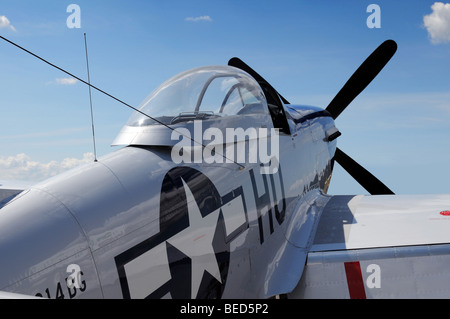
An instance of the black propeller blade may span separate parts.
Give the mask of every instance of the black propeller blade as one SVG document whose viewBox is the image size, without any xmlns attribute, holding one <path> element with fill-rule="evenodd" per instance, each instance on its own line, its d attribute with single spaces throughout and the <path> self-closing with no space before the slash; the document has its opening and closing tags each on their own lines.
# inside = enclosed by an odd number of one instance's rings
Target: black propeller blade
<svg viewBox="0 0 450 319">
<path fill-rule="evenodd" d="M 290 104 L 287 100 L 276 91 L 267 81 L 249 66 L 244 62 L 240 59 L 236 57 L 230 59 L 228 63 L 229 66 L 232 66 L 240 69 L 250 74 L 256 81 L 260 83 L 264 83 L 272 90 L 276 92 L 282 100 L 284 104 Z"/>
<path fill-rule="evenodd" d="M 380 45 L 360 66 L 354 73 L 330 103 L 326 109 L 330 113 L 335 120 L 349 104 L 363 91 L 385 66 L 396 52 L 397 48 L 396 42 L 392 40 L 387 40 Z M 334 159 L 364 188 L 372 195 L 378 195 L 395 194 L 391 190 L 372 174 L 338 148 L 337 147 Z M 263 83 L 278 94 L 285 104 L 289 104 L 289 102 L 277 92 L 268 82 L 249 66 L 237 57 L 233 57 L 228 63 L 228 65 L 236 67 L 245 71 L 255 78 L 259 83 Z"/>
<path fill-rule="evenodd" d="M 330 103 L 326 109 L 331 115 L 335 120 L 349 104 L 363 91 L 385 66 L 396 52 L 397 48 L 396 42 L 392 40 L 387 40 L 380 45 L 360 66 L 354 73 Z M 391 190 L 372 174 L 360 165 L 337 147 L 335 155 L 335 159 L 356 181 L 372 195 L 376 195 L 395 194 Z"/>
<path fill-rule="evenodd" d="M 395 41 L 391 40 L 387 40 L 380 45 L 360 66 L 350 78 L 330 103 L 326 109 L 331 115 L 335 120 L 343 110 L 360 94 L 385 66 L 395 53 L 397 49 L 397 45 Z"/>
<path fill-rule="evenodd" d="M 392 191 L 385 185 L 373 175 L 355 161 L 337 147 L 335 155 L 335 159 L 354 179 L 372 195 L 394 195 L 394 192 Z"/>
</svg>

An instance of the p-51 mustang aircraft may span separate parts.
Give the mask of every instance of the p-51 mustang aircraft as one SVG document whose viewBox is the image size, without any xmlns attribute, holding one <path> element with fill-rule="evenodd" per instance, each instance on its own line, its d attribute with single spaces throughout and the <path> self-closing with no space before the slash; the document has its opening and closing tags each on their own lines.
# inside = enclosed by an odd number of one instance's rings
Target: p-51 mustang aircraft
<svg viewBox="0 0 450 319">
<path fill-rule="evenodd" d="M 389 40 L 379 46 L 357 70 L 325 109 L 291 104 L 262 77 L 238 58 L 231 59 L 227 66 L 205 67 L 187 71 L 165 82 L 148 97 L 130 118 L 113 143 L 125 146 L 95 161 L 25 189 L 10 189 L 3 185 L 0 215 L 0 289 L 4 298 L 30 296 L 57 298 L 269 298 L 280 295 L 290 298 L 405 298 L 450 297 L 450 211 L 450 195 L 398 196 L 336 146 L 340 133 L 334 121 L 390 60 L 397 48 L 395 41 Z M 332 196 L 327 193 L 335 161 L 340 163 L 372 196 Z"/>
</svg>

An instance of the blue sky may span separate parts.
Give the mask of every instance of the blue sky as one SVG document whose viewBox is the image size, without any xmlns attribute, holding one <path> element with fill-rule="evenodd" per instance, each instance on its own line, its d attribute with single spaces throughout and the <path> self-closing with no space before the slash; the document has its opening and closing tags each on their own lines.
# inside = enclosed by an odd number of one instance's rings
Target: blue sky
<svg viewBox="0 0 450 319">
<path fill-rule="evenodd" d="M 197 66 L 226 64 L 229 58 L 238 56 L 254 68 L 292 103 L 326 107 L 345 82 L 370 53 L 387 38 L 398 42 L 398 51 L 392 60 L 370 85 L 344 112 L 335 122 L 343 134 L 339 139 L 338 146 L 386 183 L 395 193 L 450 193 L 450 161 L 450 5 L 433 5 L 435 1 L 416 0 L 400 1 L 353 0 L 335 1 L 267 1 L 30 1 L 17 0 L 0 2 L 0 34 L 82 78 L 87 78 L 85 62 L 83 33 L 87 32 L 91 83 L 136 107 L 160 83 L 178 73 Z M 68 81 L 66 76 L 5 42 L 0 42 L 0 110 L 0 180 L 9 179 L 39 180 L 89 159 L 93 150 L 90 121 L 88 88 L 81 83 Z M 98 156 L 115 150 L 109 146 L 132 112 L 114 101 L 93 91 L 93 102 Z M 330 192 L 336 194 L 366 193 L 337 164 Z M 380 6 L 381 28 L 368 28 L 366 21 L 370 14 L 365 10 L 372 3 Z M 72 2 L 80 7 L 81 28 L 68 28 L 66 22 L 71 12 L 65 11 Z M 426 27 L 423 19 L 431 14 Z"/>
</svg>

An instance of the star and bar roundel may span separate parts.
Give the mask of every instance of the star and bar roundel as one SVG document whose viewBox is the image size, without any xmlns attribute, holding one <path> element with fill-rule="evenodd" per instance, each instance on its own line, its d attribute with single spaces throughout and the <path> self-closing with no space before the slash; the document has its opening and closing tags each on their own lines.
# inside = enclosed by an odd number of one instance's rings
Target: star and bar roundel
<svg viewBox="0 0 450 319">
<path fill-rule="evenodd" d="M 247 211 L 242 187 L 237 188 L 222 196 L 218 192 L 214 184 L 201 171 L 188 167 L 176 167 L 167 172 L 162 183 L 160 199 L 160 232 L 115 257 L 123 298 L 173 298 L 177 299 L 204 298 L 221 298 L 225 287 L 230 260 L 230 241 L 248 227 Z"/>
</svg>

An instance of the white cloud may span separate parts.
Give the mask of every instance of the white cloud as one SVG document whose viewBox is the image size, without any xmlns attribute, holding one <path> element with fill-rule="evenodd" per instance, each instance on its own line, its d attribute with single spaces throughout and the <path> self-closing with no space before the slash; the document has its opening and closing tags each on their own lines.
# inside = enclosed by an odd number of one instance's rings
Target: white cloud
<svg viewBox="0 0 450 319">
<path fill-rule="evenodd" d="M 432 43 L 436 44 L 441 43 L 450 42 L 450 3 L 435 2 L 431 7 L 433 12 L 431 14 L 424 16 L 423 21 L 424 21 L 424 25 L 427 30 Z"/>
<path fill-rule="evenodd" d="M 57 84 L 66 85 L 73 85 L 77 83 L 78 81 L 77 79 L 73 78 L 57 78 L 56 81 Z"/>
<path fill-rule="evenodd" d="M 197 17 L 189 17 L 185 18 L 185 21 L 196 22 L 204 21 L 205 22 L 211 22 L 213 21 L 211 17 L 209 16 L 199 16 Z"/>
<path fill-rule="evenodd" d="M 94 161 L 94 155 L 91 153 L 85 153 L 81 159 L 73 158 L 66 158 L 60 162 L 56 161 L 51 161 L 47 163 L 41 163 L 33 160 L 27 155 L 23 153 L 13 156 L 0 156 L 0 178 L 3 180 L 18 180 L 37 181 L 41 181 L 81 165 Z"/>
<path fill-rule="evenodd" d="M 16 30 L 11 24 L 9 20 L 6 16 L 0 16 L 0 28 L 8 28 L 13 31 L 17 31 Z"/>
</svg>

